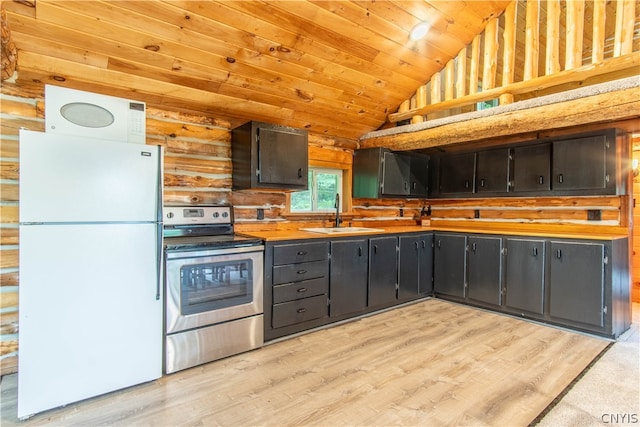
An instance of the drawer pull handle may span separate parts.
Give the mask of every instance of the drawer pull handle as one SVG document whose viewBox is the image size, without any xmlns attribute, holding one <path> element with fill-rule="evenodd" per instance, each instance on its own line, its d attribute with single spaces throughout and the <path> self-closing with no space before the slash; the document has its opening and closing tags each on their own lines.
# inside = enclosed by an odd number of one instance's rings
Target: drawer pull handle
<svg viewBox="0 0 640 427">
<path fill-rule="evenodd" d="M 307 288 L 303 288 L 305 287 L 297 289 L 297 292 L 302 293 L 306 292 L 307 290 Z"/>
<path fill-rule="evenodd" d="M 533 250 L 533 256 L 537 256 L 538 255 L 538 251 L 537 247 L 534 247 Z"/>
<path fill-rule="evenodd" d="M 305 251 L 299 251 L 298 250 L 297 255 L 305 255 L 308 253 Z"/>
<path fill-rule="evenodd" d="M 297 274 L 306 274 L 307 272 L 307 270 L 299 270 L 298 269 Z"/>
<path fill-rule="evenodd" d="M 359 247 L 358 250 L 358 256 L 361 257 L 362 255 L 362 247 Z"/>
<path fill-rule="evenodd" d="M 544 178 L 541 174 L 541 177 L 540 175 L 538 181 L 540 186 L 541 185 L 544 183 Z"/>
<path fill-rule="evenodd" d="M 416 242 L 414 242 L 415 248 L 417 251 L 419 248 L 419 244 L 416 240 Z"/>
<path fill-rule="evenodd" d="M 297 311 L 297 313 L 304 313 L 306 312 L 306 308 L 299 308 Z"/>
<path fill-rule="evenodd" d="M 556 257 L 557 259 L 561 259 L 562 257 L 562 251 L 561 249 L 557 249 L 556 253 Z"/>
</svg>

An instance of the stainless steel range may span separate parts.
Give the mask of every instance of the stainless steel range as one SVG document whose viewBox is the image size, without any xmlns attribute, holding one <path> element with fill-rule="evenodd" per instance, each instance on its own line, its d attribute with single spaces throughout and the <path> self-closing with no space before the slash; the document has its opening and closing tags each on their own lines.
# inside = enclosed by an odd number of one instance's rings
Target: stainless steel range
<svg viewBox="0 0 640 427">
<path fill-rule="evenodd" d="M 264 247 L 260 239 L 235 234 L 231 206 L 166 206 L 164 210 L 165 280 L 166 298 L 165 323 L 165 372 L 170 373 L 260 347 L 263 343 L 263 257 Z"/>
</svg>

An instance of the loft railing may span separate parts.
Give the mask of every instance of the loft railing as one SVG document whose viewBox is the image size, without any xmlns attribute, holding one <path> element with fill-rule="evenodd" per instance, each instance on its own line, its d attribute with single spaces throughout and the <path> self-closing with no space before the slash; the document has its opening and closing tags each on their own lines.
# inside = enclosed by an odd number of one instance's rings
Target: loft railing
<svg viewBox="0 0 640 427">
<path fill-rule="evenodd" d="M 481 33 L 439 72 L 433 75 L 428 83 L 418 88 L 412 98 L 402 103 L 397 112 L 389 115 L 389 122 L 416 123 L 431 119 L 475 110 L 484 106 L 511 104 L 516 101 L 562 91 L 576 87 L 640 74 L 640 10 L 636 10 L 636 0 L 544 0 L 514 0 L 500 17 L 492 19 Z"/>
</svg>

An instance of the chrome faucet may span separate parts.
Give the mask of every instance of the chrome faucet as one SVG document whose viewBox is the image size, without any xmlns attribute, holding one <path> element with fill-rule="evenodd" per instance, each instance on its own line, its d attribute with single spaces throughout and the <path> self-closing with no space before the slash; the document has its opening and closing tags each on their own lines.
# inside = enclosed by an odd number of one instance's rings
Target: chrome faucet
<svg viewBox="0 0 640 427">
<path fill-rule="evenodd" d="M 335 226 L 336 228 L 340 226 L 341 221 L 340 216 L 340 200 L 339 193 L 336 194 L 335 203 L 336 213 Z"/>
</svg>

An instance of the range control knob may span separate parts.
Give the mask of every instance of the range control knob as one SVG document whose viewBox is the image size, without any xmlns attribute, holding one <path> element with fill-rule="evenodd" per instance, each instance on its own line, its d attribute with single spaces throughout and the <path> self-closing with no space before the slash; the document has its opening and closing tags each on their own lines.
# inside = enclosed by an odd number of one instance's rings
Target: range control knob
<svg viewBox="0 0 640 427">
<path fill-rule="evenodd" d="M 213 215 L 214 218 L 218 218 L 220 214 L 218 212 L 214 212 Z"/>
<path fill-rule="evenodd" d="M 166 216 L 168 217 L 166 218 L 172 218 L 174 217 L 174 213 L 172 212 L 168 212 Z"/>
<path fill-rule="evenodd" d="M 223 212 L 222 215 L 223 218 L 227 218 L 229 216 L 228 212 Z"/>
</svg>

